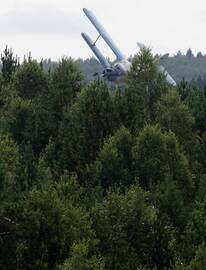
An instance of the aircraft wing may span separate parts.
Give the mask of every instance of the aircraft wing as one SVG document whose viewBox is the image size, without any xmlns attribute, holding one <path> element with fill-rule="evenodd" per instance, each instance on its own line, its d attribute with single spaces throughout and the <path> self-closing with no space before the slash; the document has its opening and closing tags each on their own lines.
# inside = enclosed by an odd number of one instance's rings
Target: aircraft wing
<svg viewBox="0 0 206 270">
<path fill-rule="evenodd" d="M 84 39 L 90 48 L 98 59 L 101 64 L 102 65 L 104 69 L 110 68 L 110 65 L 106 58 L 104 56 L 100 51 L 97 46 L 96 46 L 88 35 L 84 33 L 81 34 Z"/>
<path fill-rule="evenodd" d="M 176 86 L 177 85 L 175 81 L 167 71 L 162 65 L 158 65 L 157 68 L 159 72 L 165 75 L 167 82 L 174 86 Z M 142 43 L 138 42 L 137 44 L 141 51 L 142 50 L 146 48 L 146 46 Z M 159 59 L 164 59 L 168 57 L 169 55 L 170 54 L 166 54 L 164 55 Z"/>
<path fill-rule="evenodd" d="M 177 85 L 175 81 L 167 71 L 162 65 L 158 65 L 158 67 L 157 67 L 159 72 L 165 75 L 167 82 L 174 86 L 176 86 Z"/>
<path fill-rule="evenodd" d="M 142 50 L 146 48 L 146 47 L 143 43 L 137 42 L 137 44 L 141 51 Z"/>
<path fill-rule="evenodd" d="M 116 56 L 117 58 L 117 60 L 123 60 L 125 58 L 121 51 L 119 50 L 115 44 L 112 39 L 100 23 L 93 13 L 89 10 L 85 8 L 83 10 L 85 14 L 88 18 L 90 21 L 94 26 L 98 32 L 100 34 L 107 44 L 111 49 Z"/>
</svg>

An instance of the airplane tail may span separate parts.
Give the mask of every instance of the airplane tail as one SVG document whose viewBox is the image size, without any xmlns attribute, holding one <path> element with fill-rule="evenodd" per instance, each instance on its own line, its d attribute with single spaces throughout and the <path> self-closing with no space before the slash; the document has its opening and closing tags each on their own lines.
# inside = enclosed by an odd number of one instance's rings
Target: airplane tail
<svg viewBox="0 0 206 270">
<path fill-rule="evenodd" d="M 91 39 L 86 33 L 83 33 L 81 34 L 84 39 L 90 48 L 98 59 L 99 60 L 101 64 L 105 69 L 110 68 L 110 65 L 106 58 L 105 58 L 98 48 Z"/>
<path fill-rule="evenodd" d="M 93 13 L 89 10 L 85 8 L 83 10 L 86 15 L 91 22 L 99 33 L 116 56 L 117 58 L 117 60 L 123 60 L 125 58 L 121 51 L 119 50 L 109 35 L 103 27 L 99 22 Z"/>
</svg>

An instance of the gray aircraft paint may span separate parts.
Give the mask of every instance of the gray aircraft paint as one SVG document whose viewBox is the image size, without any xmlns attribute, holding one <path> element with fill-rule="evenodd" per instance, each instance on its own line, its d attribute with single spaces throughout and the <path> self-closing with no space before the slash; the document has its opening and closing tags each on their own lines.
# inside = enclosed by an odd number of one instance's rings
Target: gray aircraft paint
<svg viewBox="0 0 206 270">
<path fill-rule="evenodd" d="M 114 81 L 118 82 L 120 79 L 120 77 L 124 77 L 131 67 L 131 64 L 117 47 L 109 35 L 97 19 L 92 12 L 85 8 L 83 10 L 86 15 L 90 21 L 94 26 L 100 35 L 94 43 L 89 36 L 85 33 L 82 33 L 82 36 L 99 61 L 104 69 L 102 74 L 101 76 L 106 78 L 110 81 Z M 117 61 L 115 65 L 110 65 L 106 58 L 104 56 L 101 52 L 96 45 L 96 43 L 100 36 L 101 36 L 110 48 L 114 53 L 116 55 Z M 166 78 L 167 82 L 174 86 L 176 86 L 176 82 L 174 80 L 171 76 L 162 65 L 157 65 L 157 68 L 160 73 L 164 74 L 165 78 Z M 143 50 L 146 46 L 142 43 L 137 43 L 138 47 L 139 45 L 140 50 Z"/>
<path fill-rule="evenodd" d="M 82 36 L 90 48 L 98 59 L 101 64 L 103 67 L 105 69 L 110 67 L 110 64 L 109 63 L 100 51 L 96 45 L 87 34 L 83 33 L 82 32 Z"/>
<path fill-rule="evenodd" d="M 117 48 L 116 44 L 114 43 L 112 39 L 101 24 L 100 23 L 93 13 L 89 10 L 85 8 L 83 10 L 86 15 L 91 22 L 94 26 L 98 32 L 108 45 L 116 56 L 117 58 L 117 60 L 123 60 L 125 58 L 121 51 Z"/>
</svg>

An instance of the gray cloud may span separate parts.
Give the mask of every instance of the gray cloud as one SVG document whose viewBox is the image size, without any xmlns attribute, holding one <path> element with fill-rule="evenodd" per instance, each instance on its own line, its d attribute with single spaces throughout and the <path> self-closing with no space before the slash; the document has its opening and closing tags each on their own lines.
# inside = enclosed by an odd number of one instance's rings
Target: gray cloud
<svg viewBox="0 0 206 270">
<path fill-rule="evenodd" d="M 37 58 L 48 57 L 57 59 L 63 55 L 68 55 L 76 58 L 81 57 L 85 58 L 93 55 L 91 51 L 82 39 L 80 34 L 82 31 L 87 32 L 94 40 L 97 36 L 97 33 L 82 12 L 82 8 L 86 7 L 92 10 L 103 24 L 114 40 L 125 55 L 130 55 L 137 52 L 136 42 L 140 41 L 152 47 L 154 53 L 162 53 L 169 52 L 172 54 L 180 50 L 184 53 L 190 46 L 194 51 L 201 51 L 205 54 L 205 40 L 204 33 L 206 25 L 206 4 L 205 0 L 154 0 L 129 0 L 125 1 L 95 0 L 13 0 L 7 0 L 1 2 L 0 17 L 0 46 L 3 47 L 6 43 L 13 48 L 15 52 L 21 55 L 30 50 Z M 106 56 L 113 57 L 113 55 L 100 39 L 98 44 L 100 48 Z"/>
<path fill-rule="evenodd" d="M 83 28 L 83 24 L 81 20 L 79 20 L 79 16 L 77 13 L 69 11 L 63 11 L 51 5 L 49 6 L 35 5 L 27 7 L 21 7 L 15 10 L 9 12 L 0 16 L 0 33 L 9 34 L 22 34 L 26 33 L 33 34 L 63 35 L 70 35 L 71 37 L 77 35 L 81 30 Z"/>
</svg>

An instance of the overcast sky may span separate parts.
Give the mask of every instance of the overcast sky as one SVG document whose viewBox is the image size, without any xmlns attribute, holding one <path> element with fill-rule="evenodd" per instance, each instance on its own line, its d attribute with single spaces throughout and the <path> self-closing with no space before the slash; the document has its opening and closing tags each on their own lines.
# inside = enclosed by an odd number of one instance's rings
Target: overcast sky
<svg viewBox="0 0 206 270">
<path fill-rule="evenodd" d="M 201 51 L 206 54 L 206 0 L 5 0 L 0 0 L 0 50 L 2 51 L 6 44 L 10 47 L 12 47 L 14 52 L 20 56 L 27 55 L 31 51 L 33 57 L 39 59 L 44 58 L 59 59 L 63 56 L 70 56 L 74 58 L 87 58 L 92 56 L 92 53 L 81 37 L 81 32 L 87 32 L 94 40 L 98 35 L 82 11 L 82 7 L 86 7 L 92 10 L 125 55 L 129 56 L 135 54 L 138 50 L 136 43 L 138 41 L 142 42 L 151 47 L 154 53 L 164 53 L 169 52 L 171 56 L 180 50 L 184 53 L 190 46 L 194 53 Z M 99 45 L 104 54 L 109 57 L 113 58 L 112 54 L 105 44 L 100 40 Z"/>
</svg>

